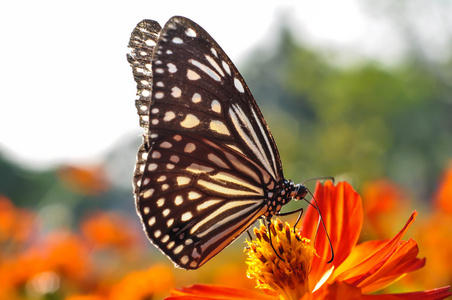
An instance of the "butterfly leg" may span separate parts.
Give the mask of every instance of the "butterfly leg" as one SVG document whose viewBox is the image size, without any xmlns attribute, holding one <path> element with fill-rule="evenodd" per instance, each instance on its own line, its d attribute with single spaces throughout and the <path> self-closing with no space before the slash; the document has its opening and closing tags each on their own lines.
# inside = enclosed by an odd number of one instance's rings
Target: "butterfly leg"
<svg viewBox="0 0 452 300">
<path fill-rule="evenodd" d="M 269 235 L 269 242 L 274 252 L 277 256 L 277 257 L 283 261 L 285 261 L 279 254 L 275 248 L 272 242 L 272 234 L 270 226 L 271 226 L 271 222 L 269 218 L 267 220 L 266 218 L 267 224 L 267 231 Z"/>
<path fill-rule="evenodd" d="M 252 237 L 249 230 L 247 230 L 248 238 L 249 236 L 250 240 L 251 242 L 253 238 Z"/>
</svg>

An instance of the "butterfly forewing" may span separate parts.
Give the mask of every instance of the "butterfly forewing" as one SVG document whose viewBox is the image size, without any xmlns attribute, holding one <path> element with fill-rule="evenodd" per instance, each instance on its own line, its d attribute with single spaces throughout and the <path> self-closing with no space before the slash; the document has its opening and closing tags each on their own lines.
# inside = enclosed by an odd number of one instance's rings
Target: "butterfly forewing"
<svg viewBox="0 0 452 300">
<path fill-rule="evenodd" d="M 210 138 L 217 141 L 240 149 L 245 155 L 260 162 L 275 179 L 279 179 L 281 166 L 279 156 L 272 137 L 256 103 L 240 74 L 224 52 L 208 33 L 195 23 L 185 18 L 179 17 L 173 17 L 166 24 L 162 30 L 155 49 L 152 68 L 154 78 L 152 99 L 153 103 L 150 115 L 151 140 L 171 132 L 190 131 Z"/>
<path fill-rule="evenodd" d="M 197 24 L 183 17 L 172 17 L 162 29 L 153 21 L 143 20 L 134 31 L 129 45 L 132 49 L 129 61 L 133 68 L 138 88 L 137 107 L 139 111 L 141 126 L 145 128 L 144 142 L 139 151 L 134 180 L 137 209 L 142 219 L 148 238 L 179 267 L 190 269 L 198 268 L 223 249 L 239 236 L 259 217 L 268 213 L 269 197 L 273 190 L 283 179 L 280 160 L 274 141 L 258 107 L 243 79 L 228 57 L 213 39 Z"/>
</svg>

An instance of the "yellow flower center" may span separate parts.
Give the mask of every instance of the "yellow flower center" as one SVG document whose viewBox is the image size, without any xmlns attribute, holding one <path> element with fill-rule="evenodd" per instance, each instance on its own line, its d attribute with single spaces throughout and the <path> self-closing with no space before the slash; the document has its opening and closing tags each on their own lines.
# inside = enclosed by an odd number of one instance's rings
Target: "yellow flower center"
<svg viewBox="0 0 452 300">
<path fill-rule="evenodd" d="M 316 255 L 315 250 L 309 244 L 309 240 L 301 237 L 298 231 L 294 232 L 293 228 L 286 222 L 284 226 L 278 218 L 270 223 L 270 233 L 261 221 L 260 229 L 254 228 L 256 239 L 251 241 L 247 241 L 248 246 L 245 251 L 248 255 L 247 262 L 248 266 L 247 275 L 250 279 L 255 278 L 257 283 L 257 288 L 266 289 L 276 292 L 280 298 L 285 300 L 300 299 L 304 294 L 309 292 L 309 288 L 308 275 L 310 271 L 312 259 Z M 270 245 L 270 235 L 272 240 Z M 274 252 L 278 251 L 278 255 Z"/>
</svg>

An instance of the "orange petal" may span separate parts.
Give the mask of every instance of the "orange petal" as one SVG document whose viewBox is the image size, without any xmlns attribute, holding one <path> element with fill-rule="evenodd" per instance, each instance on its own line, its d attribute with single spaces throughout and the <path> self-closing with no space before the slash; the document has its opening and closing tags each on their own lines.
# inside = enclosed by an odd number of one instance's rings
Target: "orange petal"
<svg viewBox="0 0 452 300">
<path fill-rule="evenodd" d="M 437 209 L 441 211 L 447 212 L 448 214 L 452 214 L 452 201 L 449 200 L 452 199 L 452 161 L 448 169 L 447 169 L 442 177 L 439 187 L 434 197 L 434 202 Z"/>
<path fill-rule="evenodd" d="M 362 299 L 363 296 L 360 289 L 356 287 L 350 285 L 344 282 L 336 282 L 331 285 L 329 285 L 326 289 L 322 289 L 313 293 L 312 295 L 312 299 L 320 300 L 340 299 L 355 300 Z"/>
<path fill-rule="evenodd" d="M 198 284 L 187 287 L 185 287 L 175 290 L 173 290 L 170 297 L 165 298 L 166 300 L 183 299 L 229 299 L 233 300 L 248 299 L 246 300 L 253 299 L 273 300 L 276 298 L 273 296 L 269 296 L 257 291 L 241 289 L 232 288 L 228 287 L 204 284 Z"/>
<path fill-rule="evenodd" d="M 395 294 L 391 294 L 369 295 L 364 295 L 362 299 L 367 300 L 398 300 L 402 299 L 417 300 L 437 300 L 444 299 L 452 295 L 449 291 L 450 285 L 445 287 L 439 288 L 425 291 Z"/>
<path fill-rule="evenodd" d="M 316 235 L 319 217 L 318 212 L 311 206 L 309 206 L 304 217 L 301 232 L 302 236 L 306 237 L 314 241 L 315 248 L 319 257 L 313 259 L 312 267 L 309 279 L 312 287 L 319 281 L 323 274 L 333 266 L 337 267 L 345 260 L 358 240 L 361 229 L 363 217 L 363 212 L 361 198 L 347 182 L 340 182 L 334 187 L 331 181 L 327 181 L 324 186 L 318 183 L 314 195 L 316 202 L 312 199 L 312 204 L 317 204 L 322 216 L 334 250 L 334 260 L 331 265 L 326 263 L 331 257 L 330 246 L 324 228 L 320 226 Z"/>
<path fill-rule="evenodd" d="M 411 239 L 406 242 L 399 242 L 413 221 L 417 213 L 414 212 L 402 230 L 392 239 L 381 246 L 381 243 L 365 243 L 365 247 L 361 247 L 357 246 L 353 251 L 362 251 L 366 248 L 366 253 L 369 253 L 368 257 L 354 266 L 346 260 L 343 264 L 348 266 L 349 270 L 344 270 L 342 266 L 337 269 L 335 273 L 335 280 L 346 281 L 350 284 L 362 288 L 364 293 L 376 290 L 390 283 L 387 279 L 391 277 L 394 281 L 407 272 L 423 267 L 424 261 L 416 258 L 418 251 L 417 243 Z M 361 256 L 352 254 L 350 257 L 357 263 L 356 257 Z M 369 248 L 372 245 L 377 247 L 373 249 Z"/>
</svg>

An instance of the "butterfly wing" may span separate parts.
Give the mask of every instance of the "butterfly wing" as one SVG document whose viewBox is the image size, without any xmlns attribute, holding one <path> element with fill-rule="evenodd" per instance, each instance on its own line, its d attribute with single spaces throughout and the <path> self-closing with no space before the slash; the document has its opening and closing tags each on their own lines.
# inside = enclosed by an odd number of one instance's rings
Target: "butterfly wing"
<svg viewBox="0 0 452 300">
<path fill-rule="evenodd" d="M 183 17 L 172 17 L 160 31 L 158 24 L 153 21 L 143 20 L 133 32 L 129 46 L 132 50 L 129 60 L 133 68 L 138 87 L 137 107 L 140 115 L 141 124 L 145 129 L 144 142 L 139 151 L 134 181 L 137 207 L 149 238 L 177 265 L 183 268 L 198 268 L 234 240 L 267 210 L 267 195 L 283 178 L 280 159 L 274 141 L 258 107 L 247 86 L 236 68 L 218 44 L 197 24 Z M 201 195 L 195 199 L 190 199 L 194 194 Z M 186 147 L 196 149 L 191 152 L 187 151 Z"/>
<path fill-rule="evenodd" d="M 138 193 L 138 206 L 147 234 L 156 246 L 160 249 L 178 266 L 187 269 L 194 269 L 199 267 L 228 245 L 261 216 L 267 209 L 263 200 L 264 191 L 261 183 L 264 176 L 269 176 L 261 167 L 240 153 L 224 145 L 198 135 L 196 134 L 169 134 L 156 142 L 149 153 Z"/>
</svg>

